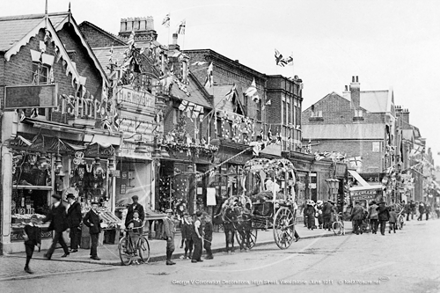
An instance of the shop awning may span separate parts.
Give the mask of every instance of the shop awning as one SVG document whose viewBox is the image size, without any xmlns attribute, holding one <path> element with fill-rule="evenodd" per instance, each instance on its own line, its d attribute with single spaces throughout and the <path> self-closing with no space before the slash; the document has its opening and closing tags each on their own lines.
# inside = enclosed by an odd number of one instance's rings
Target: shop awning
<svg viewBox="0 0 440 293">
<path fill-rule="evenodd" d="M 364 186 L 367 187 L 371 185 L 361 177 L 357 172 L 352 170 L 348 170 L 348 171 L 352 177 L 354 177 L 358 182 L 361 186 Z"/>
</svg>

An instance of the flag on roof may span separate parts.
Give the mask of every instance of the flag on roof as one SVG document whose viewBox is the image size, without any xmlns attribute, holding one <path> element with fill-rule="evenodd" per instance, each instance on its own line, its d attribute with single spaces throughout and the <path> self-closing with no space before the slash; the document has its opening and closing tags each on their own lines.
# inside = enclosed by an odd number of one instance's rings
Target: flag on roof
<svg viewBox="0 0 440 293">
<path fill-rule="evenodd" d="M 286 63 L 287 66 L 292 66 L 294 65 L 293 60 L 293 56 L 291 56 L 287 57 L 286 59 L 284 59 Z"/>
<path fill-rule="evenodd" d="M 250 87 L 245 91 L 245 95 L 248 97 L 253 97 L 256 93 L 257 95 L 257 91 L 255 79 L 253 79 L 253 80 Z"/>
<path fill-rule="evenodd" d="M 202 61 L 197 61 L 191 64 L 193 66 L 200 66 L 206 64 L 206 62 Z"/>
<path fill-rule="evenodd" d="M 185 34 L 186 22 L 186 20 L 183 20 L 180 24 L 178 28 L 178 29 L 177 33 L 183 35 Z"/>
<path fill-rule="evenodd" d="M 276 49 L 275 50 L 275 59 L 276 65 L 283 67 L 286 65 L 286 61 L 284 59 L 282 54 Z"/>
<path fill-rule="evenodd" d="M 210 88 L 212 87 L 214 82 L 213 81 L 213 64 L 212 61 L 208 67 L 207 72 L 207 76 L 205 82 L 205 88 Z"/>
<path fill-rule="evenodd" d="M 236 84 L 234 83 L 232 88 L 225 94 L 226 100 L 231 101 L 236 91 Z"/>
<path fill-rule="evenodd" d="M 164 19 L 163 18 L 162 25 L 163 25 L 168 28 L 170 27 L 170 13 L 169 13 L 167 14 L 166 15 Z"/>
</svg>

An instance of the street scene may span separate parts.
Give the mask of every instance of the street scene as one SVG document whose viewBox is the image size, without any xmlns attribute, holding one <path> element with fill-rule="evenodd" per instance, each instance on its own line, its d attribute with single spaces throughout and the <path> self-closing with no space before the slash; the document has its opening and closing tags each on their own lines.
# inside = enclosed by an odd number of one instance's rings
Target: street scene
<svg viewBox="0 0 440 293">
<path fill-rule="evenodd" d="M 227 1 L 178 0 L 153 1 L 20 0 L 0 4 L 0 119 L 1 150 L 0 173 L 0 291 L 5 292 L 110 292 L 132 291 L 197 292 L 216 291 L 265 292 L 269 290 L 288 292 L 440 292 L 440 164 L 440 139 L 437 134 L 440 83 L 436 80 L 440 59 L 437 52 L 440 45 L 440 5 L 435 1 L 398 1 L 325 0 Z"/>
</svg>

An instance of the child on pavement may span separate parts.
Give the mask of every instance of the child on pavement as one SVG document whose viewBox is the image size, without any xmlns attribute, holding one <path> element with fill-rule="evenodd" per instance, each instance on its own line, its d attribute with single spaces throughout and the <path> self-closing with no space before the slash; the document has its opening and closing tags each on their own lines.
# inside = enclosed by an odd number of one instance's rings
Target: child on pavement
<svg viewBox="0 0 440 293">
<path fill-rule="evenodd" d="M 31 222 L 24 227 L 24 234 L 23 236 L 25 241 L 24 242 L 26 254 L 26 262 L 24 270 L 29 274 L 33 274 L 33 271 L 30 270 L 29 265 L 31 258 L 32 258 L 35 247 L 36 246 L 38 246 L 40 252 L 41 244 L 41 231 L 40 227 L 37 226 L 38 220 L 37 216 L 32 214 L 31 218 Z"/>
<path fill-rule="evenodd" d="M 132 230 L 132 238 L 133 244 L 134 246 L 141 234 L 141 229 L 143 223 L 141 219 L 139 217 L 139 213 L 138 211 L 134 211 L 133 215 L 133 219 L 128 223 L 128 228 Z"/>
<path fill-rule="evenodd" d="M 389 213 L 390 217 L 389 218 L 389 232 L 390 234 L 393 229 L 394 233 L 396 233 L 397 213 L 395 211 L 395 208 L 392 208 Z"/>
</svg>

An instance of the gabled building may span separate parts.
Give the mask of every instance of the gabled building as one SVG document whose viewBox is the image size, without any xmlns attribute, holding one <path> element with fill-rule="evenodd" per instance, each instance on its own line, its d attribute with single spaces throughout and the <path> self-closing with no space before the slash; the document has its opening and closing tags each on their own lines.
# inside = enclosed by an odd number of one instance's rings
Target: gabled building
<svg viewBox="0 0 440 293">
<path fill-rule="evenodd" d="M 106 125 L 106 119 L 110 116 L 111 102 L 106 96 L 107 78 L 95 55 L 81 33 L 71 13 L 67 12 L 45 15 L 25 15 L 0 18 L 0 97 L 2 101 L 1 134 L 2 138 L 1 199 L 1 238 L 2 250 L 6 252 L 22 251 L 23 222 L 35 213 L 42 217 L 48 210 L 52 201 L 52 195 L 59 194 L 64 200 L 67 192 L 71 192 L 76 195 L 84 210 L 90 207 L 90 201 L 98 201 L 110 210 L 114 200 L 109 176 L 115 150 L 119 144 L 120 134 L 110 133 Z M 52 232 L 43 227 L 41 248 L 45 249 L 50 245 Z"/>
<path fill-rule="evenodd" d="M 311 146 L 311 151 L 320 153 L 324 152 L 337 151 L 344 154 L 350 168 L 360 174 L 370 184 L 381 184 L 383 178 L 390 167 L 394 167 L 397 161 L 396 117 L 394 101 L 394 95 L 392 90 L 378 90 L 361 91 L 358 77 L 353 77 L 350 86 L 346 86 L 342 96 L 334 92 L 329 94 L 302 112 L 302 135 L 303 143 Z M 388 191 L 389 198 L 394 195 L 391 187 Z"/>
</svg>

